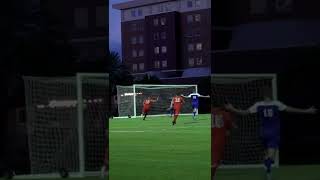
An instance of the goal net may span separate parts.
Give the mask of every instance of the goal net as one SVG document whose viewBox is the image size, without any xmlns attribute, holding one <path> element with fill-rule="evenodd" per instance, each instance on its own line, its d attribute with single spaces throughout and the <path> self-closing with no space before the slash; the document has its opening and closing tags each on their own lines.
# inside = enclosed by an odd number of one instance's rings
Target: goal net
<svg viewBox="0 0 320 180">
<path fill-rule="evenodd" d="M 107 122 L 109 107 L 109 87 L 108 74 L 88 74 L 80 73 L 75 77 L 24 77 L 27 115 L 27 125 L 29 149 L 30 167 L 31 171 L 29 177 L 35 177 L 58 176 L 57 172 L 62 168 L 68 171 L 71 176 L 86 176 L 92 174 L 98 174 L 104 162 L 107 143 Z"/>
<path fill-rule="evenodd" d="M 211 84 L 212 102 L 213 106 L 217 102 L 220 104 L 227 102 L 240 109 L 247 109 L 256 102 L 263 100 L 263 90 L 268 89 L 273 96 L 274 99 L 277 99 L 276 84 L 276 76 L 271 74 L 216 74 L 211 76 Z M 260 137 L 260 122 L 255 114 L 252 115 L 242 116 L 235 115 L 235 122 L 239 128 L 233 129 L 228 139 L 224 155 L 223 166 L 226 167 L 244 167 L 242 168 L 251 167 L 257 167 L 261 166 L 264 158 L 264 149 Z M 278 156 L 275 165 L 278 166 Z"/>
<path fill-rule="evenodd" d="M 197 92 L 197 85 L 148 85 L 137 84 L 130 86 L 117 86 L 117 91 L 118 109 L 119 117 L 129 117 L 127 116 L 135 117 L 140 116 L 142 112 L 143 105 L 143 101 L 149 97 L 151 97 L 154 99 L 158 98 L 157 102 L 152 103 L 151 109 L 149 115 L 153 116 L 157 116 L 166 115 L 172 99 L 176 95 L 189 95 L 190 93 Z M 186 102 L 181 111 L 181 115 L 188 114 L 192 114 L 191 100 L 188 98 L 185 99 Z"/>
</svg>

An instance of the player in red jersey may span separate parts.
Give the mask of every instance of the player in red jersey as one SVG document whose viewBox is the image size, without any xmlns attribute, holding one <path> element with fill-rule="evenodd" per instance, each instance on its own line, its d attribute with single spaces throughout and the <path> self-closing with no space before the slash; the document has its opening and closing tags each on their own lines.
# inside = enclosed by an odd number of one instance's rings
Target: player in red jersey
<svg viewBox="0 0 320 180">
<path fill-rule="evenodd" d="M 180 113 L 182 106 L 184 103 L 185 102 L 183 97 L 180 95 L 175 95 L 172 99 L 170 108 L 174 107 L 173 108 L 174 116 L 173 118 L 172 125 L 175 125 L 176 123 L 176 121 Z"/>
<path fill-rule="evenodd" d="M 144 116 L 143 120 L 145 120 L 146 117 L 151 108 L 152 103 L 156 102 L 158 100 L 158 96 L 157 99 L 153 99 L 150 97 L 148 97 L 148 98 L 144 100 L 143 105 L 142 115 Z"/>
<path fill-rule="evenodd" d="M 223 158 L 225 145 L 226 143 L 227 137 L 230 133 L 231 128 L 236 128 L 236 126 L 232 120 L 232 114 L 225 109 L 223 105 L 216 105 L 211 107 L 211 118 L 212 122 L 211 133 L 211 147 L 212 153 L 211 157 L 212 165 L 211 169 L 212 173 L 212 179 L 214 179 L 216 174 L 216 171 L 220 163 Z"/>
</svg>

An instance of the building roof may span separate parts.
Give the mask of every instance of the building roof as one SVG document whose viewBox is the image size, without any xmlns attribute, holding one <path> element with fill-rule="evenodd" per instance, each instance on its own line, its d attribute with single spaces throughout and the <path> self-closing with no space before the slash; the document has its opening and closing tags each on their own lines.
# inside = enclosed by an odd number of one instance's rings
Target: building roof
<svg viewBox="0 0 320 180">
<path fill-rule="evenodd" d="M 190 78 L 197 77 L 210 76 L 211 74 L 211 69 L 208 67 L 203 67 L 199 68 L 193 68 L 185 69 L 185 71 L 183 73 L 182 78 Z"/>
<path fill-rule="evenodd" d="M 149 5 L 154 4 L 166 2 L 171 1 L 175 1 L 173 0 L 134 0 L 126 2 L 122 3 L 114 4 L 111 6 L 115 9 L 121 10 L 133 8 Z"/>
</svg>

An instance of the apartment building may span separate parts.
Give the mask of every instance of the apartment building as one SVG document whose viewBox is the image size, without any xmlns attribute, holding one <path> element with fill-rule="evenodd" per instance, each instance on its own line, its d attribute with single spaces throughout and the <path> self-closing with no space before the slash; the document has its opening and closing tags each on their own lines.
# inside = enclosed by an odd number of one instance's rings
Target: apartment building
<svg viewBox="0 0 320 180">
<path fill-rule="evenodd" d="M 146 74 L 155 75 L 162 79 L 170 79 L 207 76 L 210 74 L 210 62 L 211 58 L 210 54 L 211 46 L 211 0 L 135 0 L 123 3 L 115 4 L 112 7 L 121 11 L 122 47 L 122 53 L 123 61 L 135 77 Z"/>
</svg>

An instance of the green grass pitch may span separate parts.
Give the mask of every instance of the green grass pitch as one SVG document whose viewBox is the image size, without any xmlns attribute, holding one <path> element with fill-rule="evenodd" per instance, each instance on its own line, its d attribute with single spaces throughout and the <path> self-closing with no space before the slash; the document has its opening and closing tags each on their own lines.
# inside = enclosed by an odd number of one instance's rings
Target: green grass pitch
<svg viewBox="0 0 320 180">
<path fill-rule="evenodd" d="M 210 179 L 210 115 L 200 115 L 194 122 L 191 116 L 180 116 L 175 127 L 171 123 L 172 119 L 168 116 L 160 117 L 150 117 L 143 121 L 142 118 L 120 119 L 115 119 L 110 121 L 109 130 L 109 145 L 110 149 L 109 153 L 110 161 L 110 180 L 128 180 L 132 179 L 155 180 L 175 180 L 180 179 L 189 180 Z"/>
<path fill-rule="evenodd" d="M 190 116 L 179 116 L 176 126 L 172 126 L 170 117 L 149 117 L 145 122 L 141 118 L 121 119 L 110 120 L 110 141 L 109 145 L 110 151 L 110 175 L 109 180 L 176 180 L 180 179 L 189 180 L 210 180 L 210 156 L 210 115 L 199 115 L 195 122 Z M 280 168 L 274 169 L 273 180 L 320 180 L 320 166 L 280 166 Z M 264 176 L 263 169 L 223 169 L 218 171 L 216 180 L 235 180 L 239 179 L 252 180 L 264 180 Z M 99 180 L 102 178 L 96 177 L 88 177 L 86 178 L 70 178 L 68 179 L 87 180 Z"/>
</svg>

